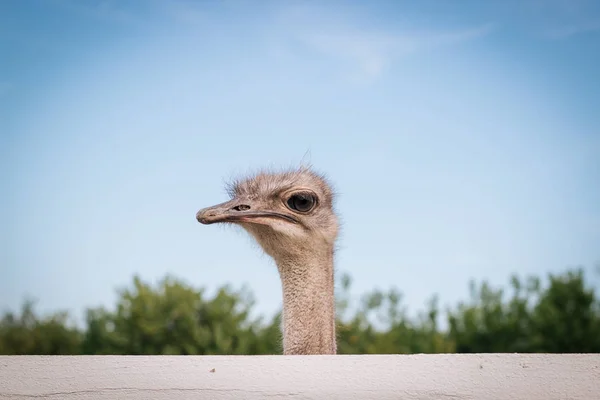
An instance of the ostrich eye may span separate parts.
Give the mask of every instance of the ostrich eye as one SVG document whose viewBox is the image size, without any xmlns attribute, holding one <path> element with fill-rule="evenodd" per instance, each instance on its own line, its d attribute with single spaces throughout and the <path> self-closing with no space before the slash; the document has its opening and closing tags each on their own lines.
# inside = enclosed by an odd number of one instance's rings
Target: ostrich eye
<svg viewBox="0 0 600 400">
<path fill-rule="evenodd" d="M 303 212 L 307 212 L 311 210 L 314 206 L 316 202 L 316 198 L 312 194 L 306 193 L 299 193 L 293 195 L 287 200 L 287 204 L 289 208 L 296 211 Z"/>
</svg>

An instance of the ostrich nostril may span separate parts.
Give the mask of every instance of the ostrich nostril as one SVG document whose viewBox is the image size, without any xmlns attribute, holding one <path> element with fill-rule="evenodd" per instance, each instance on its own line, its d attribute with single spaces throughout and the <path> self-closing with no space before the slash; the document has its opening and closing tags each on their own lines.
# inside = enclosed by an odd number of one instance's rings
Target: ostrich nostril
<svg viewBox="0 0 600 400">
<path fill-rule="evenodd" d="M 231 209 L 238 211 L 245 211 L 250 209 L 251 207 L 248 205 L 244 204 L 240 204 L 240 205 L 234 207 Z"/>
</svg>

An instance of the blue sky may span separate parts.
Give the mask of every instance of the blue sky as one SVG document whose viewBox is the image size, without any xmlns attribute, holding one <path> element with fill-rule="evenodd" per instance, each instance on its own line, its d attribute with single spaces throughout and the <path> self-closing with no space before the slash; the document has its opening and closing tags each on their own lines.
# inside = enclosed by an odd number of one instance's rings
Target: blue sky
<svg viewBox="0 0 600 400">
<path fill-rule="evenodd" d="M 16 309 L 27 295 L 36 298 L 41 311 L 70 309 L 79 314 L 85 307 L 113 304 L 117 288 L 130 284 L 134 273 L 153 283 L 169 273 L 212 291 L 221 284 L 248 285 L 257 296 L 257 312 L 272 313 L 281 306 L 281 293 L 276 269 L 247 236 L 233 228 L 201 225 L 194 220 L 197 209 L 225 200 L 224 181 L 262 167 L 286 167 L 307 160 L 330 177 L 339 193 L 337 208 L 343 220 L 336 270 L 352 274 L 356 296 L 372 288 L 399 288 L 410 311 L 421 309 L 431 294 L 438 293 L 443 304 L 467 298 L 469 278 L 505 285 L 512 273 L 543 275 L 577 265 L 592 268 L 600 259 L 600 2 L 573 0 L 371 2 L 331 1 L 126 1 L 24 0 L 0 3 L 0 235 L 0 309 Z"/>
</svg>

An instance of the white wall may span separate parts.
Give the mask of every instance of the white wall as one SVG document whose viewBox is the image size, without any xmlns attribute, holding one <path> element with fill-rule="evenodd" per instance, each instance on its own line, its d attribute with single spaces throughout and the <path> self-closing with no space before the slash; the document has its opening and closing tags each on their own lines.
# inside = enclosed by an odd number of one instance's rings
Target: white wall
<svg viewBox="0 0 600 400">
<path fill-rule="evenodd" d="M 538 400 L 570 399 L 577 400 L 600 400 L 600 355 L 535 355 L 501 354 L 455 355 L 401 355 L 271 356 L 0 356 L 0 399 L 167 399 L 177 400 L 196 399 L 407 399 Z"/>
</svg>

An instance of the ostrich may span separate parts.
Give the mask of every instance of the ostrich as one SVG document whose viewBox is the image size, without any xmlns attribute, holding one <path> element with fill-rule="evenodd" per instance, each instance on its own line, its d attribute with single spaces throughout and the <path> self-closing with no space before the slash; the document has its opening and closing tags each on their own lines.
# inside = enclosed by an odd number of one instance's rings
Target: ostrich
<svg viewBox="0 0 600 400">
<path fill-rule="evenodd" d="M 334 297 L 334 247 L 338 232 L 338 220 L 333 208 L 334 193 L 325 178 L 306 166 L 280 173 L 262 172 L 243 180 L 233 182 L 227 189 L 231 200 L 197 211 L 196 218 L 201 224 L 226 223 L 237 224 L 247 231 L 276 263 L 282 284 L 283 300 L 283 355 L 312 354 L 336 354 L 335 302 Z"/>
</svg>

